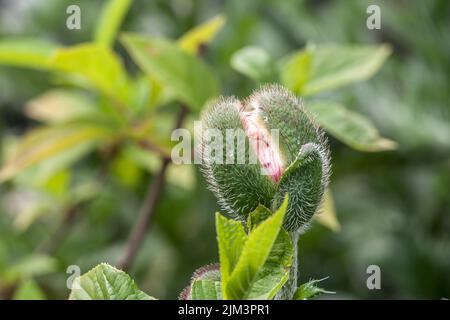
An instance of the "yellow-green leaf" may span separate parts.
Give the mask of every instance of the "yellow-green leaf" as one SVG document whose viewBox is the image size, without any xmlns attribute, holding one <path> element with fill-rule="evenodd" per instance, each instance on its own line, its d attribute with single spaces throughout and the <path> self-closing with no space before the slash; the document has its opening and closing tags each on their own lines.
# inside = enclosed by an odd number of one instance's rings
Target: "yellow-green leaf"
<svg viewBox="0 0 450 320">
<path fill-rule="evenodd" d="M 334 45 L 310 46 L 293 55 L 282 65 L 281 70 L 283 84 L 292 90 L 305 96 L 320 93 L 320 92 L 333 89 L 353 83 L 363 81 L 374 75 L 380 68 L 392 51 L 389 45 L 384 44 L 379 46 L 371 45 L 366 46 L 354 45 Z"/>
<path fill-rule="evenodd" d="M 127 34 L 122 37 L 122 41 L 128 51 L 142 70 L 152 76 L 163 85 L 172 91 L 176 98 L 191 108 L 198 111 L 207 100 L 217 95 L 218 87 L 216 79 L 211 71 L 204 63 L 193 56 L 183 51 L 173 43 L 162 39 L 156 39 L 135 35 Z"/>
<path fill-rule="evenodd" d="M 290 89 L 295 92 L 300 92 L 308 79 L 310 75 L 311 67 L 311 52 L 307 47 L 306 49 L 297 54 L 295 54 L 291 57 L 287 59 L 285 63 L 281 69 L 281 80 L 284 85 Z"/>
<path fill-rule="evenodd" d="M 356 150 L 374 152 L 378 151 L 391 150 L 397 148 L 397 143 L 391 140 L 381 137 L 375 126 L 365 117 L 359 114 L 353 112 L 347 109 L 338 103 L 329 101 L 318 101 L 308 103 L 306 107 L 313 114 L 319 125 L 336 138 Z"/>
<path fill-rule="evenodd" d="M 273 245 L 269 255 L 261 270 L 258 273 L 252 284 L 248 295 L 248 299 L 263 300 L 268 300 L 273 299 L 285 284 L 289 277 L 290 269 L 292 266 L 294 250 L 289 234 L 283 229 L 281 229 L 276 240 Z"/>
<path fill-rule="evenodd" d="M 106 139 L 109 135 L 109 131 L 103 128 L 90 125 L 79 125 L 75 124 L 70 126 L 66 125 L 62 126 L 46 127 L 33 130 L 24 136 L 13 154 L 0 169 L 0 182 L 4 181 L 13 177 L 19 173 L 33 165 L 50 158 L 64 151 L 82 144 L 86 144 L 93 147 L 102 140 Z"/>
<path fill-rule="evenodd" d="M 95 41 L 100 44 L 109 46 L 113 44 L 117 33 L 124 18 L 133 0 L 107 0 L 105 5 L 103 9 L 98 23 L 95 32 Z"/>
<path fill-rule="evenodd" d="M 52 181 L 56 177 L 71 167 L 76 162 L 87 154 L 92 151 L 94 144 L 90 143 L 80 143 L 51 156 L 48 158 L 20 171 L 18 174 L 13 177 L 17 184 L 29 186 L 32 188 L 36 188 L 40 190 L 45 190 L 46 194 L 51 194 L 55 196 L 64 194 L 67 189 L 63 186 L 64 181 Z M 52 186 L 50 185 L 56 182 L 56 185 Z"/>
<path fill-rule="evenodd" d="M 318 213 L 314 215 L 316 221 L 333 231 L 336 232 L 340 231 L 341 227 L 337 217 L 335 206 L 333 198 L 331 191 L 327 189 L 324 195 L 324 199 L 321 207 Z"/>
<path fill-rule="evenodd" d="M 187 52 L 195 55 L 197 52 L 199 47 L 202 45 L 208 44 L 222 28 L 226 21 L 226 17 L 222 15 L 218 15 L 211 19 L 201 24 L 192 29 L 185 34 L 178 40 L 178 44 L 181 48 Z"/>
<path fill-rule="evenodd" d="M 325 290 L 325 289 L 319 287 L 318 284 L 319 283 L 328 278 L 322 278 L 324 279 L 315 280 L 311 280 L 299 286 L 294 294 L 293 300 L 308 300 L 323 294 L 335 294 L 335 292 Z"/>
<path fill-rule="evenodd" d="M 288 201 L 288 197 L 286 197 L 283 203 L 275 213 L 257 226 L 249 235 L 245 243 L 236 265 L 233 269 L 229 277 L 226 281 L 222 278 L 223 294 L 224 299 L 247 299 L 252 291 L 252 287 L 257 279 L 259 273 L 263 268 L 282 227 L 283 219 L 286 212 Z M 222 269 L 222 254 L 220 254 L 220 261 Z"/>
<path fill-rule="evenodd" d="M 53 43 L 42 40 L 23 38 L 14 38 L 0 41 L 0 64 L 39 69 L 52 69 L 51 57 L 57 46 Z"/>
<path fill-rule="evenodd" d="M 130 93 L 129 82 L 127 75 L 119 57 L 108 47 L 96 44 L 92 44 L 88 43 L 57 50 L 53 58 L 53 63 L 61 70 L 69 73 L 79 78 L 75 79 L 80 81 L 81 85 L 91 86 L 111 98 L 113 98 L 120 102 L 128 102 Z"/>
<path fill-rule="evenodd" d="M 241 222 L 226 218 L 219 213 L 216 213 L 216 225 L 217 239 L 219 248 L 220 266 L 221 271 L 222 291 L 225 293 L 224 291 L 229 278 L 238 261 L 243 248 L 247 240 L 247 236 Z"/>
</svg>

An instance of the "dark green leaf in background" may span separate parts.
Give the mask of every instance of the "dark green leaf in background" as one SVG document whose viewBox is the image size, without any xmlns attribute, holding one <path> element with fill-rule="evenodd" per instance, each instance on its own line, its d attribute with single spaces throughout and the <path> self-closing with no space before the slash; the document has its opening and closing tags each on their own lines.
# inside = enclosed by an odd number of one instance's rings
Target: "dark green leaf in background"
<svg viewBox="0 0 450 320">
<path fill-rule="evenodd" d="M 306 107 L 314 116 L 321 127 L 341 141 L 353 148 L 362 151 L 379 151 L 395 149 L 397 145 L 394 141 L 381 137 L 373 124 L 368 119 L 361 115 L 353 112 L 347 109 L 338 103 L 329 101 L 309 102 Z"/>
<path fill-rule="evenodd" d="M 264 48 L 252 46 L 243 48 L 234 53 L 231 59 L 231 66 L 236 70 L 254 80 L 260 82 L 268 82 L 273 81 L 276 77 L 274 67 L 274 62 L 268 52 L 263 49 Z"/>
<path fill-rule="evenodd" d="M 281 71 L 283 84 L 292 90 L 300 94 L 305 96 L 317 94 L 323 91 L 334 89 L 353 83 L 363 81 L 374 75 L 380 68 L 391 52 L 390 46 L 386 45 L 375 46 L 345 45 L 320 45 L 314 46 L 311 45 L 288 58 L 282 66 Z"/>
</svg>

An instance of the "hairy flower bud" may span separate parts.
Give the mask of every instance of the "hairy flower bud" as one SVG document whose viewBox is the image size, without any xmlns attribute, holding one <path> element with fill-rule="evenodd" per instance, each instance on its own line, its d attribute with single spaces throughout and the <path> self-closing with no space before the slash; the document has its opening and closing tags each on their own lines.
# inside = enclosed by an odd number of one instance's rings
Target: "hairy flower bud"
<svg viewBox="0 0 450 320">
<path fill-rule="evenodd" d="M 209 188 L 216 196 L 221 207 L 230 216 L 236 219 L 246 219 L 248 214 L 261 203 L 275 211 L 279 206 L 287 193 L 289 195 L 289 203 L 284 223 L 285 228 L 289 231 L 295 231 L 305 226 L 319 207 L 327 184 L 330 171 L 329 151 L 323 133 L 305 110 L 298 98 L 281 86 L 272 85 L 264 87 L 242 102 L 234 98 L 221 98 L 209 104 L 202 115 L 202 144 L 201 151 L 203 170 Z M 215 141 L 220 137 L 226 141 L 218 145 L 211 138 L 211 130 L 216 130 Z M 235 132 L 244 132 L 243 139 Z"/>
<path fill-rule="evenodd" d="M 183 289 L 183 290 L 180 294 L 178 299 L 181 300 L 191 300 L 191 296 L 192 286 L 195 280 L 209 280 L 220 281 L 220 268 L 219 264 L 215 263 L 216 264 L 211 264 L 201 267 L 195 271 L 191 278 L 191 281 L 189 285 Z"/>
</svg>

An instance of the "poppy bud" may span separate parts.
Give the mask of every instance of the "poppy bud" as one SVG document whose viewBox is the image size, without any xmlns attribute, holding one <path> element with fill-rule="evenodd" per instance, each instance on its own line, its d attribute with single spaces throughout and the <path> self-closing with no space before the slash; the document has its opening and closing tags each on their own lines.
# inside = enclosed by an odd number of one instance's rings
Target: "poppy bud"
<svg viewBox="0 0 450 320">
<path fill-rule="evenodd" d="M 186 287 L 183 290 L 180 294 L 178 299 L 181 300 L 192 300 L 191 292 L 193 283 L 197 280 L 209 280 L 220 281 L 220 268 L 219 264 L 211 264 L 204 266 L 196 270 L 192 276 L 190 284 Z"/>
<path fill-rule="evenodd" d="M 300 99 L 279 85 L 271 85 L 262 88 L 242 102 L 234 98 L 220 98 L 208 105 L 202 115 L 202 144 L 201 148 L 202 170 L 206 178 L 209 188 L 216 196 L 219 204 L 226 214 L 236 219 L 244 220 L 260 203 L 275 211 L 280 205 L 286 194 L 289 194 L 289 203 L 283 226 L 289 231 L 295 231 L 305 227 L 319 207 L 327 184 L 330 172 L 330 163 L 328 147 L 322 131 L 303 107 Z M 221 138 L 225 140 L 217 144 Z"/>
</svg>

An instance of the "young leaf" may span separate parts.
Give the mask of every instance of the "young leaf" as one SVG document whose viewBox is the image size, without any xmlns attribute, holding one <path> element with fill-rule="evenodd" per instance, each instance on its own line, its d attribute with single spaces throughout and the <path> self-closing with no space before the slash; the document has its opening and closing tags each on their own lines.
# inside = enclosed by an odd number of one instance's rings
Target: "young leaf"
<svg viewBox="0 0 450 320">
<path fill-rule="evenodd" d="M 247 298 L 250 299 L 272 299 L 281 288 L 287 280 L 289 275 L 289 268 L 291 267 L 293 256 L 293 247 L 288 234 L 285 230 L 281 230 L 273 246 L 267 259 L 262 268 L 258 273 L 252 285 Z M 247 227 L 250 233 L 273 214 L 271 211 L 260 204 L 254 211 L 249 214 L 247 223 Z M 233 222 L 237 223 L 232 220 L 228 220 Z"/>
<path fill-rule="evenodd" d="M 326 45 L 315 48 L 311 47 L 301 51 L 294 55 L 283 64 L 281 71 L 283 80 L 285 85 L 291 89 L 305 96 L 319 93 L 323 91 L 334 89 L 343 86 L 368 79 L 376 73 L 390 54 L 392 50 L 388 45 L 372 46 L 352 46 Z M 307 57 L 309 51 L 311 56 L 311 61 L 307 63 Z"/>
<path fill-rule="evenodd" d="M 40 69 L 52 69 L 51 57 L 57 46 L 49 42 L 33 39 L 22 39 L 18 38 L 16 39 L 9 39 L 0 41 L 0 64 L 31 68 Z"/>
<path fill-rule="evenodd" d="M 250 233 L 254 228 L 255 228 L 262 222 L 264 221 L 272 215 L 272 213 L 269 209 L 264 206 L 260 204 L 254 211 L 249 214 L 247 222 L 247 227 Z"/>
<path fill-rule="evenodd" d="M 318 213 L 314 215 L 316 221 L 327 227 L 331 230 L 335 232 L 340 231 L 341 227 L 337 217 L 336 211 L 332 194 L 330 189 L 327 189 L 324 194 L 324 198 L 320 209 Z"/>
<path fill-rule="evenodd" d="M 195 280 L 192 285 L 191 294 L 191 300 L 222 300 L 221 284 L 220 281 L 208 280 Z"/>
<path fill-rule="evenodd" d="M 179 100 L 195 110 L 200 110 L 204 103 L 210 98 L 216 96 L 218 87 L 216 79 L 208 67 L 195 57 L 183 51 L 174 44 L 161 39 L 154 39 L 137 35 L 126 34 L 122 38 L 122 42 L 130 54 L 141 68 L 147 73 L 152 76 L 159 82 L 170 89 Z"/>
<path fill-rule="evenodd" d="M 245 243 L 248 239 L 241 222 L 226 218 L 219 213 L 216 213 L 216 224 L 217 236 L 219 251 L 221 278 L 223 284 L 227 283 L 229 277 L 236 265 Z"/>
<path fill-rule="evenodd" d="M 103 128 L 91 125 L 79 125 L 76 124 L 60 126 L 46 127 L 33 130 L 23 137 L 21 141 L 9 160 L 0 168 L 0 183 L 12 177 L 33 165 L 80 145 L 88 145 L 90 150 L 100 141 L 108 138 L 110 132 Z"/>
<path fill-rule="evenodd" d="M 178 44 L 180 48 L 189 53 L 195 55 L 201 45 L 205 45 L 209 43 L 216 35 L 221 29 L 226 22 L 226 18 L 222 15 L 218 15 L 211 19 L 201 24 L 192 29 L 185 34 L 178 40 Z"/>
<path fill-rule="evenodd" d="M 259 47 L 252 46 L 243 48 L 234 53 L 231 59 L 231 66 L 237 71 L 243 74 L 256 81 L 263 82 L 273 81 L 275 77 L 274 68 L 274 63 L 270 55 L 263 48 Z"/>
<path fill-rule="evenodd" d="M 154 300 L 154 298 L 139 290 L 139 289 L 132 279 L 124 272 L 113 267 L 105 263 L 102 263 L 83 275 L 75 279 L 72 285 L 72 290 L 69 299 L 72 300 Z"/>
<path fill-rule="evenodd" d="M 318 283 L 326 279 L 326 278 L 322 279 L 316 280 L 311 280 L 308 282 L 301 285 L 297 290 L 294 295 L 294 300 L 303 300 L 310 299 L 319 295 L 328 293 L 329 294 L 333 294 L 336 292 L 327 291 L 317 286 Z"/>
<path fill-rule="evenodd" d="M 96 28 L 94 37 L 96 42 L 103 45 L 110 46 L 113 44 L 117 33 L 124 18 L 133 0 L 108 0 L 101 14 L 99 22 Z"/>
<path fill-rule="evenodd" d="M 289 88 L 295 92 L 302 92 L 302 88 L 308 80 L 310 75 L 311 69 L 311 62 L 312 58 L 311 51 L 309 47 L 287 59 L 281 69 L 281 81 L 285 86 Z"/>
<path fill-rule="evenodd" d="M 318 102 L 312 102 L 307 105 L 307 109 L 312 113 L 319 124 L 328 132 L 339 140 L 356 150 L 373 152 L 378 151 L 391 150 L 397 148 L 397 143 L 393 141 L 381 137 L 373 124 L 368 119 L 363 116 L 348 110 L 343 106 L 335 102 Z"/>
<path fill-rule="evenodd" d="M 91 152 L 94 145 L 87 143 L 80 143 L 51 156 L 21 171 L 13 177 L 18 184 L 29 186 L 33 188 L 45 189 L 46 193 L 56 195 L 61 195 L 68 191 L 66 184 L 69 183 L 70 177 L 69 171 L 71 166 L 86 155 Z M 51 207 L 56 208 L 50 204 L 47 197 L 40 200 L 40 208 L 37 213 L 42 213 L 41 210 L 44 209 L 47 213 Z M 49 185 L 57 183 L 54 187 Z M 19 219 L 20 213 L 17 218 Z"/>
<path fill-rule="evenodd" d="M 289 235 L 283 228 L 279 234 L 265 263 L 251 287 L 248 299 L 265 300 L 273 299 L 277 293 L 278 293 L 289 278 L 289 272 L 292 265 L 294 252 L 291 240 Z"/>
<path fill-rule="evenodd" d="M 222 278 L 223 294 L 224 299 L 246 299 L 251 296 L 252 286 L 258 278 L 258 274 L 262 271 L 280 231 L 282 226 L 283 220 L 287 207 L 288 201 L 286 197 L 283 203 L 277 211 L 253 230 L 249 235 L 240 255 L 236 265 L 228 279 Z M 222 263 L 222 254 L 221 256 L 221 265 Z"/>
<path fill-rule="evenodd" d="M 120 102 L 126 103 L 129 98 L 129 80 L 121 62 L 118 56 L 108 47 L 96 44 L 81 44 L 75 46 L 57 50 L 52 61 L 60 70 L 67 72 L 78 77 L 76 80 L 80 81 L 81 85 L 93 87 L 109 97 L 115 99 Z"/>
</svg>

